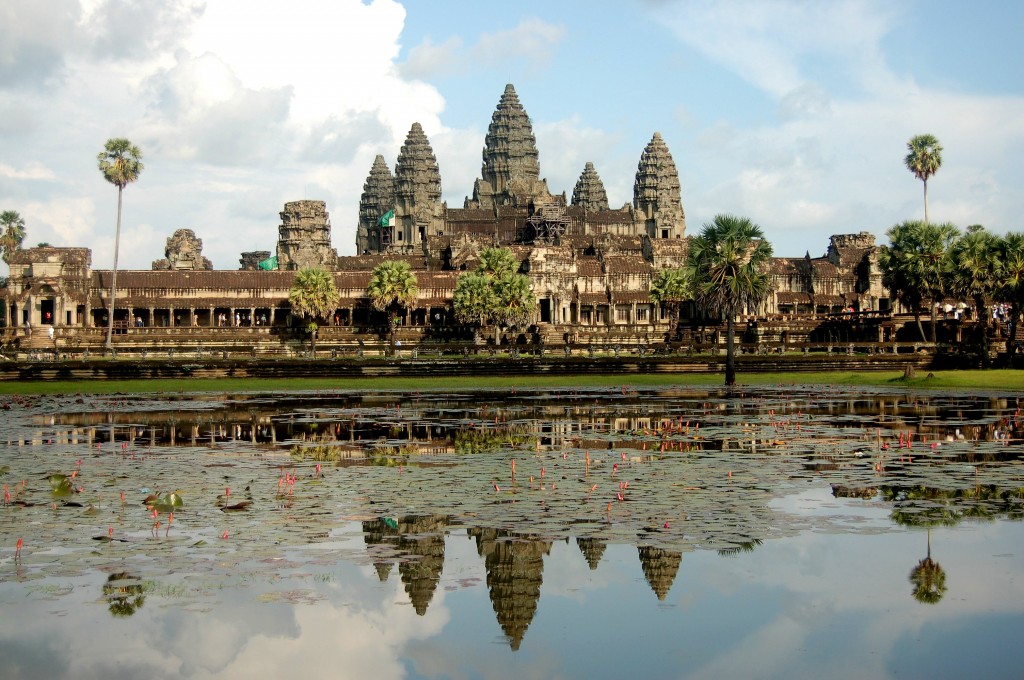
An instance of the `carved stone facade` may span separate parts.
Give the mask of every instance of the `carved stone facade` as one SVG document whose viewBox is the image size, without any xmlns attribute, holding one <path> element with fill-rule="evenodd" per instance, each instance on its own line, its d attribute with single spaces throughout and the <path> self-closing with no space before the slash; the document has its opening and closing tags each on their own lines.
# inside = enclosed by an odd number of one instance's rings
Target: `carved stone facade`
<svg viewBox="0 0 1024 680">
<path fill-rule="evenodd" d="M 167 239 L 164 259 L 157 260 L 152 263 L 152 270 L 170 270 L 174 271 L 185 270 L 189 271 L 204 270 L 213 270 L 212 261 L 202 255 L 202 240 L 197 237 L 192 229 L 180 229 Z"/>
<path fill-rule="evenodd" d="M 359 255 L 340 258 L 331 246 L 331 227 L 325 202 L 312 199 L 284 204 L 276 253 L 278 271 L 260 271 L 258 263 L 271 258 L 268 251 L 241 253 L 242 272 L 214 271 L 201 255 L 201 241 L 189 230 L 180 230 L 167 241 L 166 260 L 154 263 L 154 271 L 119 272 L 115 324 L 153 326 L 288 325 L 288 292 L 296 269 L 313 266 L 333 270 L 340 297 L 334 325 L 368 328 L 374 324 L 365 291 L 374 267 L 387 259 L 408 261 L 419 281 L 420 297 L 408 313 L 409 326 L 430 327 L 444 338 L 457 326 L 450 305 L 459 274 L 476 267 L 482 250 L 495 244 L 512 249 L 539 302 L 533 318 L 520 332 L 531 341 L 555 344 L 566 341 L 612 345 L 643 344 L 663 338 L 670 325 L 667 313 L 650 299 L 650 282 L 660 268 L 683 266 L 687 252 L 686 226 L 677 167 L 661 135 L 654 132 L 637 165 L 632 203 L 613 210 L 593 163 L 586 164 L 568 204 L 564 193 L 553 195 L 540 174 L 539 156 L 530 121 L 512 85 L 506 86 L 485 137 L 481 175 L 462 208 L 449 208 L 441 199 L 441 171 L 422 126 L 414 123 L 401 149 L 393 176 L 381 154 L 375 157 L 360 200 L 356 239 Z M 863 232 L 832 236 L 825 256 L 772 259 L 773 293 L 759 309 L 744 310 L 751 316 L 798 317 L 847 310 L 888 310 L 888 293 L 882 286 L 874 236 Z M 87 249 L 35 248 L 15 255 L 5 295 L 7 324 L 51 322 L 82 326 L 103 325 L 111 272 L 89 270 L 90 255 Z M 394 224 L 382 218 L 393 211 Z"/>
<path fill-rule="evenodd" d="M 271 257 L 271 251 L 251 251 L 242 253 L 239 262 L 240 266 L 240 270 L 247 271 L 256 271 L 260 269 L 259 264 Z"/>
<path fill-rule="evenodd" d="M 295 270 L 311 267 L 334 269 L 338 255 L 335 249 L 331 247 L 331 229 L 325 201 L 303 200 L 286 203 L 280 215 L 279 236 L 277 247 L 278 270 Z"/>
<path fill-rule="evenodd" d="M 378 154 L 375 159 L 368 177 L 364 184 L 359 206 L 359 218 L 356 241 L 358 254 L 381 251 L 385 245 L 381 237 L 390 239 L 393 234 L 391 226 L 385 216 L 392 212 L 390 220 L 394 220 L 393 211 L 395 207 L 395 184 L 394 177 L 388 167 L 383 156 Z M 383 218 L 385 224 L 381 224 Z"/>
</svg>

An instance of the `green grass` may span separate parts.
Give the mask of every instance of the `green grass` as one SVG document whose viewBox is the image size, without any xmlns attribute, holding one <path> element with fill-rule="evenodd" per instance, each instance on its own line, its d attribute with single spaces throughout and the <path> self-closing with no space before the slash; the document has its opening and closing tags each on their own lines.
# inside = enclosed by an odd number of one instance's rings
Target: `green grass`
<svg viewBox="0 0 1024 680">
<path fill-rule="evenodd" d="M 477 388 L 592 387 L 629 385 L 644 386 L 676 385 L 719 386 L 724 381 L 721 374 L 631 374 L 626 376 L 616 375 L 517 376 L 373 378 L 295 378 L 289 379 L 227 378 L 61 381 L 12 381 L 0 383 L 0 394 L 84 394 L 205 392 L 220 393 L 309 390 L 452 390 Z M 739 373 L 737 379 L 741 385 L 808 384 L 864 386 L 897 386 L 937 389 L 979 389 L 1024 390 L 1024 370 L 966 370 L 962 371 L 919 371 L 917 379 L 904 380 L 901 372 L 805 372 Z"/>
</svg>

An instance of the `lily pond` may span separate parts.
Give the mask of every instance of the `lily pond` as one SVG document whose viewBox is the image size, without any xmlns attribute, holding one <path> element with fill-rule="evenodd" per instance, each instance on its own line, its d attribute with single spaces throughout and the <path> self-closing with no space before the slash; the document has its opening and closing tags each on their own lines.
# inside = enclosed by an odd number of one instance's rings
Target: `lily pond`
<svg viewBox="0 0 1024 680">
<path fill-rule="evenodd" d="M 1024 446 L 1019 394 L 873 388 L 772 386 L 725 389 L 622 386 L 616 388 L 160 394 L 0 398 L 0 471 L 5 493 L 0 516 L 0 674 L 5 678 L 600 678 L 865 678 L 1020 677 L 1024 666 Z"/>
</svg>

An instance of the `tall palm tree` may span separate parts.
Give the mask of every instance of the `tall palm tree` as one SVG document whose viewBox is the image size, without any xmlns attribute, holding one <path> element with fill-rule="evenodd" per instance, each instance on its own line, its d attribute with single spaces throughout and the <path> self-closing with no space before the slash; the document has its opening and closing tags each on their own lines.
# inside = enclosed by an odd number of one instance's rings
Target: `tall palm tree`
<svg viewBox="0 0 1024 680">
<path fill-rule="evenodd" d="M 932 341 L 936 336 L 936 304 L 942 301 L 950 291 L 950 249 L 958 234 L 957 227 L 949 223 L 934 225 L 919 221 L 906 221 L 889 229 L 887 233 L 890 244 L 880 248 L 879 263 L 882 274 L 882 283 L 899 302 L 913 313 L 922 341 L 927 340 L 921 320 L 920 308 L 927 299 L 931 302 L 931 325 Z"/>
<path fill-rule="evenodd" d="M 303 268 L 296 273 L 289 296 L 292 314 L 301 318 L 310 319 L 307 328 L 310 332 L 312 356 L 316 357 L 316 340 L 318 328 L 316 321 L 320 319 L 326 319 L 334 312 L 338 302 L 339 294 L 332 275 L 322 268 Z"/>
<path fill-rule="evenodd" d="M 670 315 L 670 327 L 669 338 L 674 341 L 678 334 L 681 303 L 692 296 L 691 283 L 686 274 L 686 270 L 682 268 L 666 268 L 660 270 L 650 283 L 650 296 L 653 301 L 666 308 Z"/>
<path fill-rule="evenodd" d="M 930 134 L 913 136 L 907 143 L 908 153 L 904 160 L 906 166 L 918 179 L 922 180 L 924 188 L 924 222 L 928 223 L 928 194 L 927 185 L 928 179 L 934 175 L 941 166 L 942 160 L 941 156 L 942 148 L 936 137 Z"/>
<path fill-rule="evenodd" d="M 393 261 L 389 260 L 381 263 L 372 271 L 367 293 L 374 308 L 387 314 L 390 354 L 394 353 L 397 318 L 402 309 L 410 306 L 416 301 L 419 292 L 417 279 L 407 261 Z"/>
<path fill-rule="evenodd" d="M 127 185 L 136 181 L 144 168 L 141 151 L 126 138 L 111 138 L 105 143 L 104 150 L 98 154 L 98 166 L 106 180 L 118 187 L 118 199 L 114 257 L 108 315 L 108 325 L 106 343 L 107 350 L 112 348 L 112 333 L 114 316 L 120 232 L 121 228 L 123 190 Z"/>
<path fill-rule="evenodd" d="M 537 302 L 528 277 L 519 273 L 520 262 L 510 248 L 488 247 L 481 251 L 479 264 L 474 273 L 462 275 L 458 281 L 453 302 L 457 316 L 465 322 L 472 322 L 482 325 L 489 322 L 495 325 L 495 345 L 500 345 L 503 328 L 525 325 L 535 312 Z"/>
<path fill-rule="evenodd" d="M 10 256 L 15 252 L 21 249 L 25 236 L 25 221 L 17 211 L 5 210 L 0 215 L 0 248 L 3 260 L 6 264 L 10 265 Z"/>
<path fill-rule="evenodd" d="M 763 303 L 773 288 L 768 268 L 772 254 L 772 245 L 765 240 L 761 228 L 746 218 L 720 214 L 710 223 L 704 225 L 700 234 L 690 242 L 686 265 L 686 275 L 692 283 L 692 291 L 697 305 L 709 313 L 724 317 L 727 324 L 727 354 L 725 384 L 729 386 L 735 385 L 735 315 L 745 308 L 751 311 Z"/>
</svg>

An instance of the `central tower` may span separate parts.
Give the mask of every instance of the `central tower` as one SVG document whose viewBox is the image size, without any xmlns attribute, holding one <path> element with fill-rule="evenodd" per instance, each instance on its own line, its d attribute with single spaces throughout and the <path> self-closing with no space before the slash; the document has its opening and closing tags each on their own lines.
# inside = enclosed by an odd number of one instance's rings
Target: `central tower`
<svg viewBox="0 0 1024 680">
<path fill-rule="evenodd" d="M 465 207 L 488 208 L 509 204 L 524 206 L 532 202 L 547 203 L 552 199 L 545 180 L 540 178 L 539 157 L 531 122 L 522 105 L 512 84 L 507 84 L 491 120 L 485 140 L 481 178 L 475 182 L 472 200 L 467 199 Z"/>
</svg>

